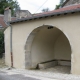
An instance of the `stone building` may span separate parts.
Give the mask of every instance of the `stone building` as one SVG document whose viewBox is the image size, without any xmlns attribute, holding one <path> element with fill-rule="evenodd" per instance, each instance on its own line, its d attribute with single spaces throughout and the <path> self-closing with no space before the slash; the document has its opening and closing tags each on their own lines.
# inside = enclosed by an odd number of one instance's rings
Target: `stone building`
<svg viewBox="0 0 80 80">
<path fill-rule="evenodd" d="M 16 18 L 19 19 L 29 17 L 33 16 L 32 15 L 28 10 L 17 10 L 16 13 Z"/>
<path fill-rule="evenodd" d="M 43 13 L 36 14 L 35 16 L 31 16 L 23 19 L 20 19 L 8 22 L 12 25 L 10 25 L 8 26 L 4 33 L 5 35 L 5 59 L 6 65 L 17 68 L 21 68 L 28 69 L 37 68 L 37 67 L 42 69 L 43 68 L 47 68 L 56 66 L 60 65 L 61 66 L 69 66 L 71 69 L 68 71 L 73 74 L 78 74 L 80 75 L 80 39 L 80 4 L 78 4 L 74 5 L 65 7 L 55 10 Z M 68 1 L 64 4 L 66 5 L 68 2 Z"/>
<path fill-rule="evenodd" d="M 67 0 L 63 3 L 62 7 L 65 7 L 75 5 L 80 4 L 80 0 Z"/>
<path fill-rule="evenodd" d="M 0 30 L 5 29 L 7 26 L 7 22 L 15 20 L 24 18 L 32 16 L 30 12 L 27 10 L 17 10 L 15 13 L 15 17 L 11 17 L 11 12 L 10 7 L 7 7 L 4 11 L 4 15 L 0 14 Z"/>
</svg>

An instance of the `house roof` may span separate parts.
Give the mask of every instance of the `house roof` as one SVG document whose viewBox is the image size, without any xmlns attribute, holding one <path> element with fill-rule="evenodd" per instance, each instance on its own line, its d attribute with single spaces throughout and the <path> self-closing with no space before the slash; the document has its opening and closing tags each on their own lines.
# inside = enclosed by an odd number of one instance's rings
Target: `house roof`
<svg viewBox="0 0 80 80">
<path fill-rule="evenodd" d="M 6 25 L 4 21 L 4 17 L 3 19 L 4 15 L 0 14 L 0 24 L 3 28 L 7 26 Z"/>
<path fill-rule="evenodd" d="M 1 25 L 3 29 L 4 27 L 5 29 L 6 25 L 4 21 L 4 15 L 0 14 L 0 25 Z M 16 19 L 17 18 L 13 17 L 11 19 L 12 21 Z"/>
<path fill-rule="evenodd" d="M 8 22 L 12 24 L 13 23 L 21 22 L 26 21 L 38 19 L 47 17 L 51 17 L 57 15 L 66 14 L 71 13 L 80 12 L 80 4 L 77 5 L 65 7 L 55 10 L 47 12 L 35 14 L 34 16 L 25 18 L 23 19 L 22 19 L 15 20 Z"/>
</svg>

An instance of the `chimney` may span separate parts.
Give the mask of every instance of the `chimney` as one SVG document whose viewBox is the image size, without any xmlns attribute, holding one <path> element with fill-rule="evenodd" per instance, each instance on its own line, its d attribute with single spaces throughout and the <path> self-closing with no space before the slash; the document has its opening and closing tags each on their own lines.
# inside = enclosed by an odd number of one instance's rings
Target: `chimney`
<svg viewBox="0 0 80 80">
<path fill-rule="evenodd" d="M 12 8 L 8 7 L 4 10 L 4 20 L 7 22 L 11 21 L 11 9 Z"/>
</svg>

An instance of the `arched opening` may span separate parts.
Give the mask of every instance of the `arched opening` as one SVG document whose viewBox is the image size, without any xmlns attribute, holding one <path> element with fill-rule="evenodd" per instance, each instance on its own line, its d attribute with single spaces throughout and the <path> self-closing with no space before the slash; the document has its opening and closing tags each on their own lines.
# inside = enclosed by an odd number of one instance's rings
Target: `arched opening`
<svg viewBox="0 0 80 80">
<path fill-rule="evenodd" d="M 71 47 L 69 41 L 63 32 L 57 28 L 52 26 L 45 26 L 47 25 L 40 27 L 33 30 L 31 34 L 29 36 L 27 40 L 25 48 L 26 52 L 25 59 L 26 65 L 25 63 L 26 68 L 35 68 L 37 67 L 41 69 L 48 69 L 46 70 L 53 68 L 53 67 L 58 69 L 59 71 L 60 69 L 65 70 L 63 69 L 68 70 L 65 72 L 70 73 L 71 63 Z"/>
</svg>

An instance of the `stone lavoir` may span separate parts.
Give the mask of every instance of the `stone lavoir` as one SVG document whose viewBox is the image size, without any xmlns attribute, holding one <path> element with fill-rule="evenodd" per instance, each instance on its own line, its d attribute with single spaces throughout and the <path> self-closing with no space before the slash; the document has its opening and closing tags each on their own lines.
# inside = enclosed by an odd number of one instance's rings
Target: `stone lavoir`
<svg viewBox="0 0 80 80">
<path fill-rule="evenodd" d="M 13 63 L 13 67 L 17 68 L 30 69 L 40 68 L 41 69 L 49 68 L 53 68 L 56 66 L 68 67 L 68 73 L 75 74 L 79 74 L 80 76 L 80 67 L 79 63 L 80 59 L 80 48 L 79 50 L 80 46 L 80 26 L 80 4 L 76 4 L 76 5 L 69 6 L 65 7 L 65 6 L 61 8 L 56 10 L 51 11 L 43 13 L 39 13 L 28 17 L 23 19 L 19 19 L 12 21 L 8 22 L 10 23 L 10 27 L 9 25 L 4 32 L 5 36 L 5 61 L 6 65 L 11 66 L 12 66 L 11 61 L 10 47 L 11 48 L 12 48 Z M 66 1 L 65 5 L 68 3 Z M 65 68 L 64 68 L 65 70 L 67 69 Z M 10 35 L 11 32 L 11 37 Z M 11 39 L 11 44 L 10 42 Z"/>
</svg>

